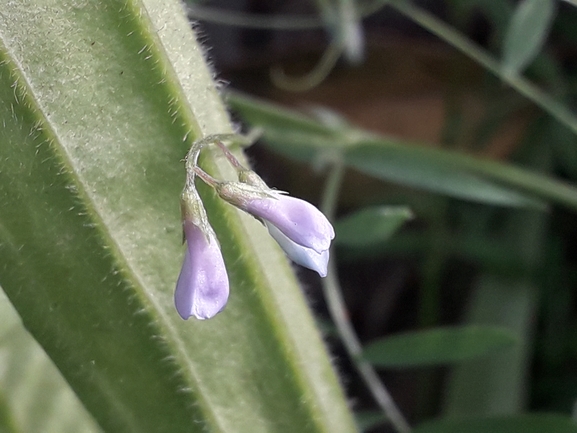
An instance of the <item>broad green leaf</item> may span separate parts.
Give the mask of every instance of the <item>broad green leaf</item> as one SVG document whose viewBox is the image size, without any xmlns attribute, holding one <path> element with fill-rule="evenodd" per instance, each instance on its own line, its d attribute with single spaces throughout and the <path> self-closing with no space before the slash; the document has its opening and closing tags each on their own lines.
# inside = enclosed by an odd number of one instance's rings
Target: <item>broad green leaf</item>
<svg viewBox="0 0 577 433">
<path fill-rule="evenodd" d="M 345 128 L 341 125 L 332 128 L 296 112 L 232 92 L 227 97 L 232 106 L 251 126 L 263 128 L 265 143 L 275 151 L 292 158 L 310 162 L 318 158 L 329 158 L 336 154 L 344 159 L 345 163 L 371 176 L 463 199 L 506 206 L 520 206 L 543 207 L 543 200 L 556 202 L 577 210 L 577 188 L 553 178 L 514 166 L 477 158 L 464 154 L 403 142 L 387 137 L 379 137 L 365 131 L 352 128 Z"/>
<path fill-rule="evenodd" d="M 230 132 L 230 125 L 181 5 L 177 0 L 101 1 L 62 0 L 58 2 L 17 1 L 3 4 L 0 22 L 0 283 L 29 331 L 43 347 L 103 430 L 111 432 L 354 432 L 353 420 L 305 301 L 286 259 L 258 222 L 231 208 L 206 189 L 202 191 L 210 220 L 220 240 L 231 283 L 231 299 L 225 311 L 209 321 L 181 320 L 173 308 L 172 294 L 183 256 L 179 201 L 184 179 L 182 160 L 192 139 L 209 134 Z M 202 160 L 205 170 L 222 179 L 235 174 L 223 158 L 213 158 L 209 150 Z"/>
<path fill-rule="evenodd" d="M 344 218 L 339 220 L 335 225 L 335 230 L 337 234 L 335 241 L 339 244 L 346 246 L 363 247 L 377 243 L 382 243 L 391 237 L 401 226 L 405 222 L 413 217 L 412 212 L 406 207 L 381 206 L 364 209 Z"/>
<path fill-rule="evenodd" d="M 522 71 L 537 55 L 541 49 L 547 37 L 549 30 L 554 18 L 556 5 L 555 0 L 522 0 L 518 4 L 514 12 L 503 41 L 503 65 L 507 74 L 514 75 Z"/>
<path fill-rule="evenodd" d="M 23 327 L 16 313 L 3 292 L 0 293 L 0 431 L 4 433 L 31 432 L 56 433 L 95 433 L 101 431 L 98 426 L 85 409 L 43 350 Z"/>
<path fill-rule="evenodd" d="M 515 335 L 503 328 L 483 326 L 464 326 L 449 328 L 438 328 L 422 331 L 409 332 L 388 337 L 368 344 L 363 350 L 363 358 L 379 367 L 394 368 L 399 368 L 451 364 L 486 356 L 498 350 L 515 344 L 516 340 Z"/>
<path fill-rule="evenodd" d="M 577 433 L 577 424 L 570 418 L 565 416 L 552 414 L 526 414 L 517 416 L 486 418 L 480 418 L 451 420 L 449 419 L 429 422 L 417 427 L 412 431 L 415 433 L 545 433 Z"/>
</svg>

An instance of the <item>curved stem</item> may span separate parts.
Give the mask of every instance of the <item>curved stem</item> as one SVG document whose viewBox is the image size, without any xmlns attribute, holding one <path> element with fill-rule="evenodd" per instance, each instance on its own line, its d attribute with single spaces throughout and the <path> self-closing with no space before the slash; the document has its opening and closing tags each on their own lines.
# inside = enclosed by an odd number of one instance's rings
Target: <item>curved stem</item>
<svg viewBox="0 0 577 433">
<path fill-rule="evenodd" d="M 344 48 L 340 40 L 332 40 L 330 44 L 324 52 L 321 58 L 312 70 L 302 76 L 294 77 L 289 76 L 278 66 L 271 68 L 270 76 L 273 83 L 281 89 L 297 92 L 307 91 L 321 83 L 330 73 L 343 52 Z"/>
<path fill-rule="evenodd" d="M 208 135 L 198 140 L 194 141 L 185 158 L 185 167 L 187 175 L 186 186 L 190 188 L 194 183 L 195 176 L 199 174 L 197 170 L 198 157 L 203 148 L 211 144 L 217 144 L 225 151 L 225 155 L 236 168 L 239 167 L 229 158 L 232 156 L 224 146 L 222 142 L 226 141 L 243 145 L 250 145 L 259 138 L 262 132 L 259 128 L 252 130 L 246 135 L 232 133 L 218 134 L 214 134 Z"/>
<path fill-rule="evenodd" d="M 217 142 L 228 141 L 244 141 L 245 137 L 239 134 L 226 133 L 228 134 L 214 134 L 208 135 L 198 140 L 194 141 L 185 158 L 186 171 L 194 177 L 195 167 L 197 166 L 198 158 L 202 149 L 206 146 Z"/>
<path fill-rule="evenodd" d="M 362 346 L 349 318 L 338 279 L 334 249 L 332 247 L 327 276 L 323 281 L 323 291 L 332 319 L 336 326 L 344 346 L 354 365 L 379 406 L 399 433 L 409 433 L 411 428 L 371 364 L 362 359 Z M 336 161 L 333 166 L 328 178 L 323 197 L 321 209 L 330 221 L 334 219 L 338 196 L 344 172 L 344 166 L 342 161 Z"/>
</svg>

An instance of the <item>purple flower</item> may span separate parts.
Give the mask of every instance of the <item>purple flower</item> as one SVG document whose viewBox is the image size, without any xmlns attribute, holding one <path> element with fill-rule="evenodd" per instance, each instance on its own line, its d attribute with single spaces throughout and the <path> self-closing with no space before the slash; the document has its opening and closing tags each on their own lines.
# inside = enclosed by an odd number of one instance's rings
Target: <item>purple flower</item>
<svg viewBox="0 0 577 433">
<path fill-rule="evenodd" d="M 220 147 L 237 170 L 240 182 L 220 182 L 195 166 L 195 173 L 204 181 L 215 189 L 221 198 L 239 208 L 249 213 L 264 223 L 272 236 L 291 259 L 301 265 L 318 272 L 321 277 L 326 277 L 329 257 L 329 250 L 331 242 L 335 235 L 333 227 L 321 211 L 311 204 L 303 200 L 288 196 L 281 192 L 269 188 L 261 178 L 251 170 L 244 169 L 236 159 L 225 147 Z"/>
<path fill-rule="evenodd" d="M 289 239 L 296 244 L 312 249 L 318 253 L 328 250 L 335 235 L 333 227 L 325 216 L 314 206 L 306 201 L 271 191 L 270 196 L 253 198 L 246 201 L 245 210 L 255 216 L 270 223 Z"/>
<path fill-rule="evenodd" d="M 202 230 L 189 219 L 184 219 L 184 231 L 187 247 L 183 264 L 177 283 L 174 297 L 176 308 L 181 317 L 185 320 L 192 316 L 201 320 L 211 318 L 223 309 L 227 302 L 229 294 L 229 281 L 218 241 L 211 228 Z"/>
<path fill-rule="evenodd" d="M 271 235 L 293 261 L 317 272 L 322 277 L 326 277 L 330 244 L 335 235 L 333 227 L 325 216 L 314 206 L 306 201 L 285 195 L 277 191 L 240 183 L 228 182 L 218 185 L 217 190 L 222 198 L 235 205 L 259 219 L 266 225 Z"/>
</svg>

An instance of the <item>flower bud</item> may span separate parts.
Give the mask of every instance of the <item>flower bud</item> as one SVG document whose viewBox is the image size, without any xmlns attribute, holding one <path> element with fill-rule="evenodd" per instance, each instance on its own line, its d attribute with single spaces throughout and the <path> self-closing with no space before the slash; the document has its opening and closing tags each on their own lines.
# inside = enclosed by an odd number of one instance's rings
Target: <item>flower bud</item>
<svg viewBox="0 0 577 433">
<path fill-rule="evenodd" d="M 214 185 L 217 192 L 223 199 L 249 213 L 265 223 L 271 235 L 291 259 L 301 265 L 318 272 L 321 277 L 326 276 L 330 244 L 335 235 L 333 227 L 325 216 L 314 206 L 306 201 L 289 196 L 269 188 L 265 190 L 254 186 L 237 182 L 221 182 Z"/>
<path fill-rule="evenodd" d="M 300 199 L 278 193 L 273 197 L 255 198 L 246 202 L 245 210 L 251 214 L 270 223 L 291 240 L 297 244 L 312 249 L 318 253 L 328 250 L 335 235 L 333 227 L 325 216 L 312 204 Z"/>
<path fill-rule="evenodd" d="M 198 319 L 209 319 L 222 310 L 227 302 L 229 294 L 229 281 L 219 244 L 213 229 L 210 225 L 200 198 L 189 182 L 183 193 L 182 200 L 183 230 L 187 247 L 180 275 L 177 282 L 174 296 L 175 306 L 180 316 L 185 320 L 192 316 Z"/>
</svg>

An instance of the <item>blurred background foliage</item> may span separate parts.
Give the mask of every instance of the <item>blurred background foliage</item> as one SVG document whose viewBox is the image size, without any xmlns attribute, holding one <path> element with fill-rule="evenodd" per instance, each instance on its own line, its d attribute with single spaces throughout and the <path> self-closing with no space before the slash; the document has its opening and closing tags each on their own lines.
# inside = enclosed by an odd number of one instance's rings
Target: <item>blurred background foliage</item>
<svg viewBox="0 0 577 433">
<path fill-rule="evenodd" d="M 272 185 L 319 204 L 323 199 L 326 168 L 336 161 L 347 166 L 338 196 L 336 254 L 339 279 L 349 316 L 371 362 L 412 425 L 436 418 L 454 419 L 475 418 L 470 424 L 424 425 L 421 431 L 576 431 L 570 419 L 577 397 L 576 230 L 577 132 L 574 108 L 577 92 L 577 9 L 572 2 L 537 0 L 505 1 L 468 0 L 450 1 L 213 0 L 186 3 L 207 48 L 207 53 L 240 124 L 263 127 L 263 139 L 247 151 L 256 170 Z M 319 281 L 307 270 L 298 271 L 333 350 L 351 401 L 371 432 L 393 431 L 374 412 L 375 402 L 344 351 L 340 336 L 332 325 Z M 557 416 L 510 418 L 527 412 L 554 412 Z M 270 101 L 265 105 L 245 93 Z"/>
<path fill-rule="evenodd" d="M 546 0 L 493 1 L 487 0 L 419 1 L 389 0 L 187 0 L 186 11 L 201 37 L 221 90 L 242 129 L 259 128 L 262 138 L 246 151 L 253 166 L 269 184 L 317 204 L 333 219 L 337 234 L 328 277 L 321 281 L 312 271 L 296 270 L 328 344 L 361 430 L 368 432 L 428 432 L 577 432 L 577 316 L 576 312 L 577 256 L 577 119 L 574 108 L 577 94 L 577 7 L 574 1 Z M 235 261 L 230 275 L 243 282 L 236 299 L 205 331 L 166 315 L 178 341 L 190 342 L 190 361 L 206 367 L 204 394 L 173 397 L 182 432 L 190 428 L 188 410 L 209 394 L 217 399 L 206 407 L 224 416 L 237 431 L 272 426 L 281 429 L 298 416 L 267 395 L 281 395 L 302 410 L 307 404 L 303 389 L 326 390 L 334 413 L 322 413 L 335 424 L 348 419 L 345 410 L 331 404 L 341 401 L 333 376 L 314 378 L 315 362 L 325 362 L 317 335 L 299 335 L 297 311 L 306 327 L 306 309 L 284 303 L 285 297 L 263 283 L 257 288 L 242 270 L 242 260 Z M 0 300 L 0 431 L 98 431 L 115 428 L 105 408 L 113 399 L 101 399 L 91 386 L 100 381 L 81 372 L 95 367 L 63 356 L 55 362 L 78 393 L 74 394 L 20 321 L 37 319 L 36 337 L 52 357 L 65 353 L 57 344 L 70 342 L 58 331 L 55 345 L 47 344 L 42 314 L 25 313 L 30 303 L 42 311 L 52 307 L 31 296 L 16 312 L 4 296 Z M 110 131 L 120 135 L 125 120 L 137 135 L 166 108 L 151 95 L 159 91 L 156 73 L 143 59 L 164 59 L 151 37 L 139 52 L 119 50 L 116 58 L 126 62 L 119 74 L 104 66 L 119 90 L 128 88 L 118 80 L 133 73 L 145 83 L 135 95 L 157 104 L 147 119 L 139 114 L 147 104 L 124 102 L 128 117 L 110 116 Z M 175 273 L 160 265 L 151 271 L 155 284 L 131 286 L 146 311 L 173 311 L 166 283 Z M 115 408 L 121 416 L 148 415 L 146 403 L 157 410 L 150 416 L 167 429 L 174 421 L 159 403 L 171 408 L 171 401 L 155 402 L 137 388 Z M 149 164 L 160 174 L 176 172 L 176 147 L 183 134 L 177 121 L 171 136 L 141 137 L 151 151 L 161 140 L 171 163 Z M 151 361 L 146 379 L 162 384 L 176 375 L 156 369 L 166 359 L 135 339 L 134 346 L 147 352 L 138 362 Z M 19 105 L 21 83 L 5 74 L 3 92 L 7 119 L 20 121 L 13 108 L 30 109 Z M 150 342 L 150 326 L 134 320 L 123 297 L 114 302 L 126 328 L 114 328 L 129 340 L 128 330 L 143 331 L 143 341 Z M 288 341 L 281 325 L 289 324 L 313 356 L 273 350 Z M 226 358 L 244 375 L 243 367 L 256 368 L 249 387 L 231 381 L 239 377 L 230 365 L 221 371 L 214 359 Z M 115 22 L 138 17 L 94 6 L 88 25 L 104 10 Z M 233 225 L 218 205 L 208 201 L 220 217 L 220 229 L 230 235 Z M 242 347 L 246 360 L 228 359 L 230 348 L 225 336 Z M 98 318 L 115 316 L 106 305 L 83 310 Z M 176 256 L 177 216 L 165 245 Z M 154 209 L 166 212 L 178 194 L 167 193 Z M 112 385 L 124 390 L 113 368 L 100 368 Z M 138 206 L 161 195 L 118 207 L 142 216 Z M 95 85 L 105 108 L 114 109 L 109 93 Z M 265 369 L 267 350 L 279 364 L 273 375 Z M 92 340 L 87 347 L 107 361 L 115 361 Z M 98 40 L 123 41 L 118 26 Z M 223 245 L 229 257 L 237 257 L 242 244 Z M 86 59 L 104 63 L 115 54 L 109 51 Z M 85 295 L 70 299 L 71 310 L 93 291 L 89 283 Z M 285 308 L 271 327 L 272 307 L 282 304 Z M 75 332 L 77 323 L 64 315 L 54 315 Z M 331 424 L 295 421 L 317 431 Z M 162 300 L 162 308 L 154 309 L 145 301 L 151 296 Z M 287 364 L 311 373 L 303 380 L 296 369 L 286 374 Z M 81 329 L 71 349 L 86 346 Z M 172 186 L 155 182 L 167 191 L 180 188 L 176 174 Z M 119 371 L 140 374 L 121 359 Z M 3 247 L 12 234 L 0 224 Z M 256 311 L 267 319 L 247 326 Z M 140 377 L 130 382 L 153 392 Z M 60 124 L 85 125 L 73 116 Z M 12 284 L 7 294 L 28 293 Z M 58 217 L 62 216 L 49 201 L 43 204 Z M 259 402 L 268 408 L 258 421 Z M 239 406 L 243 391 L 251 405 Z M 92 103 L 85 98 L 83 108 L 92 113 Z M 124 341 L 100 335 L 104 343 Z M 246 341 L 235 337 L 235 331 L 246 332 Z M 156 254 L 162 254 L 158 245 L 147 245 Z M 84 248 L 87 239 L 79 235 L 78 246 Z M 12 193 L 8 179 L 1 190 Z M 90 69 L 94 79 L 106 75 Z M 27 180 L 17 179 L 24 192 Z M 154 430 L 142 416 L 137 420 Z M 7 58 L 0 66 L 13 67 Z M 99 114 L 96 123 L 108 121 Z"/>
</svg>

